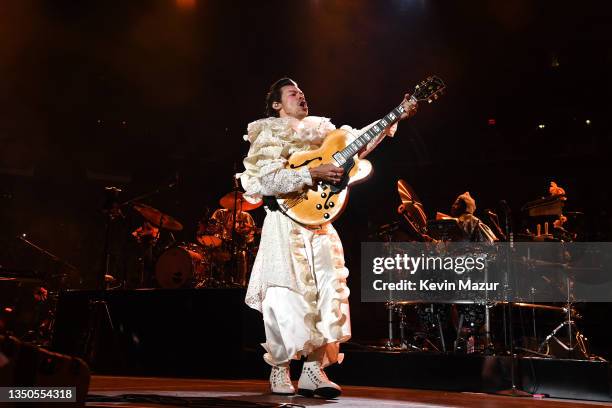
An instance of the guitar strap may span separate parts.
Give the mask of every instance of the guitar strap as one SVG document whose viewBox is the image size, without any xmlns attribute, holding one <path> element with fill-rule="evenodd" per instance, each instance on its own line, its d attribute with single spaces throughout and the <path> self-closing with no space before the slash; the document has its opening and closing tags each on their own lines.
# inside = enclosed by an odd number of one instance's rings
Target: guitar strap
<svg viewBox="0 0 612 408">
<path fill-rule="evenodd" d="M 282 214 L 282 212 L 279 205 L 274 196 L 263 196 L 263 204 L 271 211 L 281 211 Z"/>
</svg>

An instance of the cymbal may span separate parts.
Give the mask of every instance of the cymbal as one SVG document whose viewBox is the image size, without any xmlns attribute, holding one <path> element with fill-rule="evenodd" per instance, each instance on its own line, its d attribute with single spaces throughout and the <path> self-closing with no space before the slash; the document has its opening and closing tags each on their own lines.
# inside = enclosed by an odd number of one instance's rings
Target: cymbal
<svg viewBox="0 0 612 408">
<path fill-rule="evenodd" d="M 413 188 L 403 179 L 399 179 L 397 183 L 397 188 L 401 199 L 404 204 L 408 202 L 421 202 L 420 198 L 417 195 Z"/>
<path fill-rule="evenodd" d="M 402 211 L 409 221 L 415 224 L 420 230 L 424 230 L 427 224 L 427 218 L 419 198 L 416 193 L 408 183 L 405 180 L 401 179 L 397 181 L 397 187 L 404 211 Z"/>
<path fill-rule="evenodd" d="M 537 309 L 548 310 L 555 311 L 566 312 L 567 310 L 565 306 L 558 306 L 543 304 L 534 303 L 514 302 L 501 301 L 496 303 L 505 305 L 509 304 L 515 307 L 520 307 L 524 308 Z M 574 310 L 572 307 L 572 313 Z"/>
<path fill-rule="evenodd" d="M 408 203 L 404 205 L 405 210 L 405 214 L 409 216 L 413 222 L 416 222 L 420 228 L 424 228 L 427 224 L 427 218 L 421 203 L 416 202 L 414 203 Z"/>
<path fill-rule="evenodd" d="M 150 206 L 140 203 L 134 203 L 133 205 L 134 209 L 140 213 L 145 219 L 155 226 L 158 227 L 173 231 L 179 231 L 183 229 L 183 227 L 181 223 L 170 215 L 165 214 L 158 210 Z"/>
<path fill-rule="evenodd" d="M 573 211 L 571 212 L 564 212 L 563 215 L 569 218 L 569 217 L 573 217 L 576 218 L 584 216 L 584 213 L 582 212 Z"/>
<path fill-rule="evenodd" d="M 261 200 L 258 204 L 253 204 L 245 200 L 242 192 L 230 192 L 223 196 L 219 201 L 220 205 L 224 208 L 230 210 L 236 209 L 242 211 L 248 211 L 257 208 L 262 205 Z"/>
</svg>

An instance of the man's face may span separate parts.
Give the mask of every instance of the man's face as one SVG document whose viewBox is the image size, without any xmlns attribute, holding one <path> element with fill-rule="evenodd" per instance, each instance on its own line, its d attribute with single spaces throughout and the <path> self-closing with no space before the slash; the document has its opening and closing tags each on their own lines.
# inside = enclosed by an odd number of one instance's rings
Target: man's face
<svg viewBox="0 0 612 408">
<path fill-rule="evenodd" d="M 300 120 L 308 116 L 308 106 L 303 92 L 297 87 L 293 85 L 286 85 L 281 88 L 281 98 L 279 114 L 280 117 L 293 117 Z"/>
<path fill-rule="evenodd" d="M 459 198 L 457 198 L 452 205 L 451 210 L 451 216 L 456 217 L 462 215 L 465 211 L 466 206 L 464 202 Z"/>
</svg>

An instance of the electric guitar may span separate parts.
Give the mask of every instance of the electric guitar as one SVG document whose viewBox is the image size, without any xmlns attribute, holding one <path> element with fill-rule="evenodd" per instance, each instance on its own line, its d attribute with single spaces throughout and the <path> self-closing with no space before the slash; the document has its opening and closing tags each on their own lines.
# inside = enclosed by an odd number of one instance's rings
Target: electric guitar
<svg viewBox="0 0 612 408">
<path fill-rule="evenodd" d="M 322 182 L 298 192 L 293 192 L 275 197 L 280 211 L 298 223 L 305 225 L 318 225 L 333 221 L 339 217 L 348 201 L 348 187 L 358 182 L 363 181 L 371 174 L 372 166 L 369 161 L 358 158 L 359 153 L 370 141 L 374 139 L 387 127 L 398 121 L 404 110 L 401 104 L 377 122 L 368 130 L 350 142 L 351 138 L 346 130 L 339 129 L 329 132 L 319 149 L 295 153 L 288 159 L 287 168 L 298 169 L 306 166 L 310 168 L 323 164 L 330 163 L 343 168 L 344 172 L 341 180 L 334 184 Z M 418 102 L 426 101 L 430 103 L 437 98 L 445 88 L 444 82 L 436 76 L 430 76 L 416 86 L 410 98 Z"/>
</svg>

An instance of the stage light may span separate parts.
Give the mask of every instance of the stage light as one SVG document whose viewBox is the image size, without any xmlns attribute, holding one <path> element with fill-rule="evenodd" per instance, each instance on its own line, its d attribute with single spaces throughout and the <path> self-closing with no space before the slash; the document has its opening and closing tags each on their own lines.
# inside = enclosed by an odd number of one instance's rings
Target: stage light
<svg viewBox="0 0 612 408">
<path fill-rule="evenodd" d="M 179 8 L 187 10 L 195 8 L 196 4 L 196 0 L 176 0 L 176 4 Z"/>
<path fill-rule="evenodd" d="M 585 124 L 588 125 L 592 124 L 591 123 L 591 122 L 588 118 L 586 121 L 585 119 Z"/>
<path fill-rule="evenodd" d="M 538 127 L 539 129 L 543 129 L 547 126 L 544 124 L 539 124 Z"/>
</svg>

